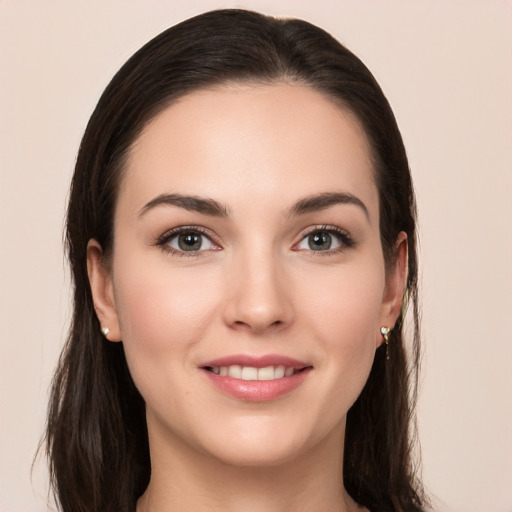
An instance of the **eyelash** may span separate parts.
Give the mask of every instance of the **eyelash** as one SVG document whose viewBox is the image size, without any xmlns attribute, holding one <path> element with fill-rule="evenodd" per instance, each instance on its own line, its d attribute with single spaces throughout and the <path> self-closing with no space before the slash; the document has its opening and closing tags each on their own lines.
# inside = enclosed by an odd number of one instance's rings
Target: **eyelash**
<svg viewBox="0 0 512 512">
<path fill-rule="evenodd" d="M 339 253 L 354 247 L 357 243 L 347 231 L 336 226 L 330 225 L 323 225 L 309 228 L 301 234 L 299 241 L 293 245 L 292 250 L 299 251 L 307 251 L 310 256 L 315 257 L 329 256 L 335 253 Z M 219 250 L 221 246 L 208 230 L 200 226 L 181 226 L 168 230 L 155 240 L 155 245 L 165 253 L 169 253 L 181 257 L 198 257 L 209 250 L 182 251 L 172 248 L 169 244 L 170 241 L 182 234 L 198 234 L 208 239 L 211 243 L 219 248 L 214 250 Z M 340 243 L 340 247 L 333 249 L 315 251 L 311 249 L 307 250 L 303 249 L 294 249 L 309 236 L 322 233 L 333 235 L 337 238 Z"/>
<path fill-rule="evenodd" d="M 206 238 L 214 245 L 220 247 L 220 246 L 210 232 L 200 226 L 180 226 L 169 230 L 164 233 L 156 240 L 155 245 L 165 253 L 174 255 L 180 257 L 198 257 L 207 252 L 206 250 L 184 251 L 176 250 L 169 245 L 169 242 L 180 235 L 185 234 L 198 234 Z"/>
<path fill-rule="evenodd" d="M 293 246 L 296 247 L 308 237 L 312 235 L 326 233 L 324 234 L 334 235 L 340 243 L 340 246 L 336 248 L 319 251 L 307 250 L 308 255 L 312 257 L 321 257 L 330 256 L 334 254 L 343 252 L 351 248 L 355 247 L 357 243 L 355 239 L 351 236 L 349 232 L 336 226 L 330 225 L 323 225 L 309 228 L 301 234 L 300 240 Z M 297 252 L 305 249 L 295 249 Z"/>
</svg>

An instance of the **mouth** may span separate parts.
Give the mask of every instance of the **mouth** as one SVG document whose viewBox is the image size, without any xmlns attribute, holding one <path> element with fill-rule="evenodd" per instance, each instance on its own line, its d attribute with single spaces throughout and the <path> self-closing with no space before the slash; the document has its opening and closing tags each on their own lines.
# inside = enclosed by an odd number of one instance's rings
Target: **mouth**
<svg viewBox="0 0 512 512">
<path fill-rule="evenodd" d="M 200 367 L 214 387 L 223 393 L 240 400 L 259 402 L 271 400 L 284 396 L 300 386 L 313 369 L 312 365 L 283 356 L 271 355 L 256 357 L 244 355 L 235 355 L 208 362 Z"/>
</svg>

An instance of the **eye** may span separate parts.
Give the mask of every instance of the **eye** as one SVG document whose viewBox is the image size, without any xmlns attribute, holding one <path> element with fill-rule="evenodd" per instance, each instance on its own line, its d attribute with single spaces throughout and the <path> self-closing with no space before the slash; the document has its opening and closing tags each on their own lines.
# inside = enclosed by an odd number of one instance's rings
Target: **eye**
<svg viewBox="0 0 512 512">
<path fill-rule="evenodd" d="M 221 248 L 213 242 L 211 238 L 204 233 L 200 228 L 194 228 L 187 227 L 183 228 L 176 228 L 166 233 L 157 241 L 157 245 L 165 250 L 180 254 L 201 252 L 211 250 L 218 250 Z"/>
<path fill-rule="evenodd" d="M 341 244 L 340 240 L 338 239 L 330 233 L 325 231 L 318 231 L 313 233 L 312 233 L 302 239 L 298 245 L 298 249 L 301 250 L 325 251 L 338 248 Z"/>
<path fill-rule="evenodd" d="M 293 248 L 296 250 L 305 250 L 317 252 L 333 252 L 340 251 L 346 248 L 353 246 L 354 242 L 349 234 L 339 228 L 332 227 L 326 228 L 315 229 L 302 238 L 298 244 Z"/>
</svg>

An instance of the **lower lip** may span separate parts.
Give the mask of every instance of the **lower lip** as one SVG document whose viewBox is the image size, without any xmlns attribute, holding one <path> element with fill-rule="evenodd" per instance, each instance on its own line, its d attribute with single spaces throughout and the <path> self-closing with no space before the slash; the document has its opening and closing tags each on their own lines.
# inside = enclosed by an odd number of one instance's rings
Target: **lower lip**
<svg viewBox="0 0 512 512">
<path fill-rule="evenodd" d="M 215 386 L 223 392 L 237 399 L 241 400 L 259 402 L 267 401 L 276 399 L 285 395 L 292 391 L 302 384 L 310 372 L 312 368 L 307 368 L 291 376 L 267 381 L 248 380 L 243 380 L 225 376 L 221 376 L 207 370 L 203 370 Z"/>
</svg>

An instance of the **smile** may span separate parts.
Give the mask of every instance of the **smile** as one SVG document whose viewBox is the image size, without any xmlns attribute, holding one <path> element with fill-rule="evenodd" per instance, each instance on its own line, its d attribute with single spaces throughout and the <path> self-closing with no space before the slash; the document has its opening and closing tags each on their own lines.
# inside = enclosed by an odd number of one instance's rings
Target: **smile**
<svg viewBox="0 0 512 512">
<path fill-rule="evenodd" d="M 255 357 L 243 355 L 236 355 L 209 362 L 200 367 L 214 387 L 223 393 L 240 400 L 259 402 L 277 399 L 287 394 L 300 386 L 313 369 L 312 365 L 283 356 L 269 355 L 261 357 Z"/>
</svg>

